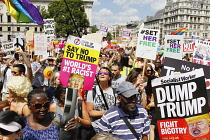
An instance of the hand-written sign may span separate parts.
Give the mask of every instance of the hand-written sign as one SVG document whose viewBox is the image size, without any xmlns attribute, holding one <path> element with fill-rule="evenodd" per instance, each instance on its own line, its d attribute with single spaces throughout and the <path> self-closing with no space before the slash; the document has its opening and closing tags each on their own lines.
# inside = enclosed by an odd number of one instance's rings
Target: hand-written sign
<svg viewBox="0 0 210 140">
<path fill-rule="evenodd" d="M 180 59 L 181 61 L 182 57 L 182 48 L 183 40 L 184 36 L 180 35 L 166 35 L 165 38 L 165 47 L 164 56 L 167 57 L 173 58 L 176 59 Z"/>
<path fill-rule="evenodd" d="M 137 57 L 141 57 L 143 58 L 155 60 L 156 56 L 157 49 L 159 38 L 159 32 L 160 32 L 159 30 L 149 29 L 141 29 L 138 35 L 137 47 L 136 54 Z"/>
</svg>

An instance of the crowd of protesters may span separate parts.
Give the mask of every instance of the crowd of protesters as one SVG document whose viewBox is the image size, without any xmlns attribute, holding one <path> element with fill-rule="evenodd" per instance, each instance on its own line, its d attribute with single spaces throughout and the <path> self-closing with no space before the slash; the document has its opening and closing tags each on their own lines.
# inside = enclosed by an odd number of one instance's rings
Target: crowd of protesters
<svg viewBox="0 0 210 140">
<path fill-rule="evenodd" d="M 155 109 L 154 96 L 152 92 L 151 80 L 161 76 L 162 58 L 158 54 L 156 60 L 146 60 L 135 57 L 135 47 L 130 48 L 108 49 L 101 49 L 99 57 L 97 73 L 95 83 L 91 91 L 86 92 L 85 96 L 82 91 L 78 92 L 78 102 L 81 101 L 81 106 L 76 109 L 75 117 L 67 122 L 64 129 L 66 132 L 73 131 L 72 135 L 72 139 L 79 139 L 83 140 L 92 138 L 92 140 L 101 139 L 131 139 L 154 140 L 158 140 L 157 126 L 155 114 Z M 28 52 L 18 48 L 9 53 L 4 52 L 0 52 L 0 73 L 2 85 L 0 107 L 2 114 L 0 117 L 0 133 L 1 137 L 8 137 L 12 140 L 17 138 L 27 140 L 54 140 L 59 139 L 59 133 L 60 121 L 63 115 L 66 98 L 66 87 L 62 86 L 60 82 L 60 70 L 64 51 L 60 50 L 56 53 L 50 53 L 50 56 L 45 57 L 37 55 L 33 55 Z M 43 73 L 46 68 L 52 69 L 53 73 L 50 78 L 45 77 Z M 84 81 L 84 77 L 80 77 L 75 74 L 75 81 L 79 79 L 82 85 Z M 82 86 L 74 84 L 69 84 L 69 87 L 81 89 Z M 10 120 L 1 117 L 6 117 L 12 115 Z M 182 59 L 189 61 L 187 56 Z M 11 124 L 7 127 L 5 126 Z"/>
</svg>

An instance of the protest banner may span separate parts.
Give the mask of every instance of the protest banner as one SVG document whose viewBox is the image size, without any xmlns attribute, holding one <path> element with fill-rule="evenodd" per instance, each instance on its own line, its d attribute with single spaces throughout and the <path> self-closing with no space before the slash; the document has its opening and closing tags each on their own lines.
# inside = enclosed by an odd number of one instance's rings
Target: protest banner
<svg viewBox="0 0 210 140">
<path fill-rule="evenodd" d="M 174 75 L 174 73 L 183 73 L 195 70 L 196 69 L 203 68 L 204 72 L 206 85 L 208 100 L 208 105 L 210 105 L 210 75 L 209 70 L 210 72 L 210 67 L 208 66 L 198 64 L 186 61 L 179 60 L 171 58 L 165 57 L 164 62 L 164 66 L 162 68 L 161 72 L 161 76 L 165 76 Z"/>
<path fill-rule="evenodd" d="M 154 79 L 152 82 L 152 89 L 155 96 L 156 116 L 159 135 L 160 139 L 169 140 L 174 139 L 183 140 L 185 139 L 190 140 L 197 139 L 206 138 L 210 137 L 209 125 L 210 121 L 208 113 L 207 94 L 206 89 L 203 69 L 201 68 L 183 74 L 166 76 Z"/>
<path fill-rule="evenodd" d="M 183 43 L 181 48 L 182 48 L 183 53 L 193 53 L 194 51 L 194 43 Z"/>
<path fill-rule="evenodd" d="M 54 30 L 55 26 L 54 23 L 55 25 L 54 19 L 44 19 L 44 34 L 48 36 L 54 36 L 55 34 L 55 28 Z"/>
<path fill-rule="evenodd" d="M 26 38 L 25 36 L 26 40 L 27 43 L 33 40 L 34 36 L 34 29 L 31 29 L 27 31 L 26 34 Z"/>
<path fill-rule="evenodd" d="M 102 32 L 96 32 L 98 33 L 94 33 L 85 35 L 82 36 L 82 39 L 89 40 L 97 43 L 101 43 L 102 42 L 103 34 Z"/>
<path fill-rule="evenodd" d="M 73 74 L 77 74 L 82 80 L 84 85 L 83 85 L 82 89 L 87 90 L 91 90 L 93 85 L 97 67 L 99 54 L 100 53 L 101 43 L 97 43 L 72 36 L 69 36 L 65 45 L 64 54 L 61 67 L 60 76 L 61 85 L 71 87 L 71 82 L 71 78 Z"/>
<path fill-rule="evenodd" d="M 182 47 L 181 49 L 183 42 L 184 36 L 180 35 L 166 35 L 165 38 L 165 44 L 164 57 L 168 57 L 181 60 L 182 58 Z"/>
<path fill-rule="evenodd" d="M 131 37 L 130 39 L 131 35 L 131 30 L 127 29 L 123 29 L 122 32 L 122 39 L 120 40 L 125 41 L 130 41 Z"/>
<path fill-rule="evenodd" d="M 206 41 L 196 40 L 195 43 L 195 47 L 193 55 L 193 62 L 196 63 L 210 66 L 210 52 L 209 54 L 210 50 L 210 42 Z"/>
<path fill-rule="evenodd" d="M 146 29 L 142 28 L 144 29 L 140 29 L 140 31 L 138 35 L 138 40 L 136 50 L 136 57 L 139 57 L 149 59 L 155 60 L 156 58 L 157 48 L 159 40 L 159 36 L 160 32 L 159 30 L 150 29 Z"/>
<path fill-rule="evenodd" d="M 33 54 L 38 55 L 48 55 L 47 52 L 47 36 L 43 34 L 34 34 L 34 49 L 35 53 Z"/>
<path fill-rule="evenodd" d="M 14 43 L 13 42 L 10 42 L 6 43 L 2 43 L 2 45 L 4 52 L 13 51 L 14 51 L 15 47 L 14 48 Z"/>
<path fill-rule="evenodd" d="M 133 37 L 128 46 L 129 47 L 136 47 L 137 45 L 138 38 L 137 37 Z"/>
<path fill-rule="evenodd" d="M 108 28 L 108 26 L 110 25 L 102 23 L 101 22 L 99 31 L 102 32 L 104 38 L 105 37 L 107 36 Z"/>
</svg>

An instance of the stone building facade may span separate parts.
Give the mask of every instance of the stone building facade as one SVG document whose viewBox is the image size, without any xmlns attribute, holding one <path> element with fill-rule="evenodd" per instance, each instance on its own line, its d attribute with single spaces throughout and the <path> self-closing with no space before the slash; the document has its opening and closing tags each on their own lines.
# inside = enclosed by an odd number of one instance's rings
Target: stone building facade
<svg viewBox="0 0 210 140">
<path fill-rule="evenodd" d="M 210 0 L 173 0 L 166 0 L 166 4 L 164 9 L 160 10 L 153 16 L 148 16 L 146 21 L 144 22 L 145 28 L 155 29 L 159 29 L 161 31 L 160 38 L 160 44 L 163 40 L 165 35 L 167 35 L 173 32 L 178 29 L 185 28 L 186 26 L 187 30 L 184 34 L 186 40 L 187 39 L 191 39 L 193 35 L 199 37 L 199 39 L 206 39 L 210 38 Z"/>
</svg>

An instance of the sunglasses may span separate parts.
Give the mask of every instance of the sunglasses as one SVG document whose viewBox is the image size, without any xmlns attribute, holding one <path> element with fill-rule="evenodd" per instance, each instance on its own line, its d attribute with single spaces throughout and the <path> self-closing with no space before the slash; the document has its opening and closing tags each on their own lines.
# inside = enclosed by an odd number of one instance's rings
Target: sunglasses
<svg viewBox="0 0 210 140">
<path fill-rule="evenodd" d="M 148 72 L 153 70 L 147 70 Z"/>
<path fill-rule="evenodd" d="M 98 75 L 105 74 L 105 75 L 109 75 L 109 72 L 104 72 L 100 71 L 99 73 L 98 71 Z"/>
<path fill-rule="evenodd" d="M 17 74 L 19 72 L 11 71 L 12 74 Z"/>
<path fill-rule="evenodd" d="M 31 104 L 36 110 L 40 110 L 43 106 L 45 109 L 48 109 L 50 105 L 50 102 L 48 101 L 44 102 L 46 103 L 40 104 Z"/>
</svg>

